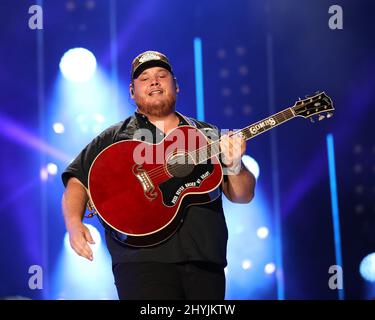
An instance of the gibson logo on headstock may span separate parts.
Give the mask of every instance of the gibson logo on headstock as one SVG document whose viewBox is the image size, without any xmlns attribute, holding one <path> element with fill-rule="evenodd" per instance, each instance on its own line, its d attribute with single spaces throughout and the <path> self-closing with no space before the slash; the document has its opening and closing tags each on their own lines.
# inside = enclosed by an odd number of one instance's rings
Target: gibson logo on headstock
<svg viewBox="0 0 375 320">
<path fill-rule="evenodd" d="M 261 129 L 267 126 L 274 126 L 276 123 L 275 119 L 272 117 L 269 118 L 254 125 L 249 128 L 251 134 L 255 134 Z"/>
</svg>

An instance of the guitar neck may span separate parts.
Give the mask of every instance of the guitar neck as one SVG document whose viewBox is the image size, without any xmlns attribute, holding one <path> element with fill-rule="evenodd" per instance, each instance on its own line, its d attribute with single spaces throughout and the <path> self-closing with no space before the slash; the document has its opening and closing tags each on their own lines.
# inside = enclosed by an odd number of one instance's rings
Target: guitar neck
<svg viewBox="0 0 375 320">
<path fill-rule="evenodd" d="M 296 115 L 291 107 L 281 111 L 262 120 L 257 122 L 237 131 L 233 132 L 231 136 L 238 135 L 242 137 L 246 141 L 251 139 L 297 116 Z M 220 139 L 219 139 L 195 151 L 195 157 L 196 163 L 204 163 L 209 159 L 220 154 Z"/>
<path fill-rule="evenodd" d="M 233 135 L 239 135 L 243 137 L 246 141 L 255 137 L 262 133 L 267 131 L 291 119 L 295 117 L 295 115 L 291 107 L 286 109 L 275 114 L 262 120 L 248 126 L 233 133 Z"/>
</svg>

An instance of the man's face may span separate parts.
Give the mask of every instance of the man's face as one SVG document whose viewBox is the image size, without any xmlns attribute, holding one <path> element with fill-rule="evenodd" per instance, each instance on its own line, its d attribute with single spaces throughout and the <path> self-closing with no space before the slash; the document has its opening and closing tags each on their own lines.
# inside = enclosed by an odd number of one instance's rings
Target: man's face
<svg viewBox="0 0 375 320">
<path fill-rule="evenodd" d="M 175 108 L 177 88 L 172 75 L 169 71 L 161 67 L 153 67 L 145 70 L 133 81 L 133 92 L 132 96 L 140 111 L 148 115 L 155 116 L 165 116 L 173 112 Z"/>
</svg>

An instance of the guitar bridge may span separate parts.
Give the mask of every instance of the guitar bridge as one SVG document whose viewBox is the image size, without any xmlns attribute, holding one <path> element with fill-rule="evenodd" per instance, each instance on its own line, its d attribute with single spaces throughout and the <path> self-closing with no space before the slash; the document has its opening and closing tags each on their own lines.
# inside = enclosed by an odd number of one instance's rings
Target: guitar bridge
<svg viewBox="0 0 375 320">
<path fill-rule="evenodd" d="M 149 176 L 146 171 L 142 168 L 142 165 L 137 165 L 137 164 L 133 166 L 133 173 L 136 177 L 140 183 L 143 189 L 146 198 L 151 201 L 157 198 L 157 192 L 154 191 L 155 187 Z"/>
</svg>

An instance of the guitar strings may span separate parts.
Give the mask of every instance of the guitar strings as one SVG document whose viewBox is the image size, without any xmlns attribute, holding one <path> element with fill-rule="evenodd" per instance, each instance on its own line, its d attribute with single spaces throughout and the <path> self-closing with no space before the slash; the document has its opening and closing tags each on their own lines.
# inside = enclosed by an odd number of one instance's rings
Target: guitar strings
<svg viewBox="0 0 375 320">
<path fill-rule="evenodd" d="M 181 167 L 189 163 L 189 159 L 193 158 L 193 159 L 197 158 L 198 156 L 198 163 L 194 162 L 192 162 L 189 164 L 193 164 L 195 165 L 200 163 L 199 160 L 202 154 L 201 151 L 204 147 L 198 149 L 193 151 L 193 154 L 195 151 L 195 157 L 193 156 L 191 152 L 187 151 L 187 153 L 183 155 L 184 161 L 181 163 L 175 163 L 168 166 L 169 171 L 170 170 L 174 169 L 178 170 Z M 153 169 L 148 172 L 150 178 L 155 179 L 156 179 L 164 175 L 167 171 L 165 167 L 166 167 L 167 163 L 163 163 L 165 164 L 160 164 L 157 168 Z M 210 159 L 212 157 L 206 157 L 206 159 Z M 212 144 L 211 142 L 210 146 L 210 148 Z M 204 146 L 208 147 L 208 145 Z M 208 153 L 208 148 L 207 150 Z"/>
<path fill-rule="evenodd" d="M 277 124 L 279 124 L 294 117 L 295 116 L 291 107 L 281 111 L 270 117 L 269 117 L 243 129 L 233 132 L 229 137 L 242 133 L 246 138 L 246 140 L 251 138 L 255 135 L 250 134 L 248 138 L 247 133 L 249 132 L 249 128 L 270 118 L 274 118 L 277 120 Z M 166 167 L 167 162 L 148 172 L 150 178 L 156 181 L 161 177 L 168 175 Z M 200 160 L 201 150 L 206 150 L 206 156 L 210 149 L 212 150 L 211 146 L 220 143 L 221 137 L 219 140 L 215 141 L 193 151 L 198 158 L 198 164 L 200 164 Z M 168 169 L 178 169 L 182 164 L 182 166 L 189 162 L 185 161 L 182 163 L 178 163 L 170 165 Z M 190 157 L 192 157 L 191 152 L 187 151 L 184 155 L 185 160 Z M 211 159 L 214 155 L 210 157 L 205 156 L 205 160 Z M 260 131 L 264 132 L 265 130 Z M 219 150 L 219 154 L 221 153 Z"/>
<path fill-rule="evenodd" d="M 157 179 L 166 175 L 168 175 L 165 168 L 166 163 L 164 163 L 148 172 L 149 176 L 156 182 Z M 195 150 L 195 154 L 198 155 L 198 164 L 200 163 L 199 161 L 202 149 L 203 150 L 207 152 L 205 153 L 206 155 L 211 148 L 212 151 L 212 146 L 217 144 L 220 143 L 220 139 L 216 141 L 215 141 Z M 189 151 L 188 153 L 184 155 L 185 162 L 181 164 L 182 163 L 177 163 L 170 166 L 169 165 L 169 169 L 178 169 L 178 167 L 187 163 L 186 158 L 192 155 Z M 233 137 L 231 136 L 237 135 L 241 132 L 243 133 L 247 131 L 248 127 L 243 129 L 232 133 L 229 137 Z M 209 159 L 213 157 L 207 157 L 204 159 Z M 248 139 L 246 132 L 245 135 Z"/>
<path fill-rule="evenodd" d="M 164 163 L 148 172 L 150 178 L 157 179 L 165 175 L 166 171 L 165 167 L 166 163 Z M 285 111 L 289 111 L 290 113 L 290 109 L 287 109 L 280 112 L 273 116 L 271 117 L 276 118 L 276 119 L 278 123 L 281 121 L 290 119 L 288 118 L 290 117 L 284 115 Z M 215 141 L 197 149 L 198 150 L 194 150 L 196 155 L 198 154 L 198 158 L 201 154 L 201 150 L 206 149 L 205 151 L 209 152 L 208 151 L 211 146 L 220 142 L 220 138 L 219 140 Z M 245 128 L 232 133 L 232 134 L 228 136 L 231 137 L 235 135 L 237 135 L 241 132 L 244 133 L 250 128 L 248 127 Z M 187 163 L 186 161 L 183 163 L 177 163 L 170 166 L 168 167 L 171 169 L 178 169 L 178 167 Z M 187 154 L 184 155 L 184 159 L 185 159 L 190 156 L 192 156 L 190 152 L 188 150 Z M 262 121 L 258 121 L 260 122 L 264 121 L 263 119 Z M 246 132 L 245 135 L 247 137 Z"/>
<path fill-rule="evenodd" d="M 214 154 L 210 156 L 212 157 L 207 157 L 208 152 L 213 149 L 212 146 L 220 143 L 220 139 L 215 141 L 197 149 L 193 151 L 198 158 L 198 162 L 193 164 L 197 165 L 195 164 L 200 164 L 203 162 L 199 160 L 201 159 L 202 151 L 203 150 L 205 151 L 204 158 L 206 160 L 210 159 L 217 154 Z M 152 178 L 156 183 L 156 179 L 157 179 L 166 175 L 168 176 L 167 170 L 165 168 L 166 163 L 164 163 L 157 167 L 158 168 L 153 169 L 148 172 L 150 178 Z M 189 163 L 185 160 L 190 156 L 194 159 L 194 157 L 190 154 L 192 153 L 188 151 L 184 156 L 185 161 L 183 163 L 179 163 L 173 164 L 168 167 L 170 169 L 176 169 L 176 170 L 181 166 L 186 165 L 184 164 Z M 242 129 L 232 133 L 232 134 L 228 136 L 230 137 L 237 135 L 246 129 Z M 220 150 L 218 153 L 221 154 Z"/>
<path fill-rule="evenodd" d="M 199 161 L 202 154 L 202 150 L 207 149 L 204 151 L 206 151 L 205 155 L 207 155 L 209 150 L 211 149 L 212 151 L 212 146 L 218 144 L 220 140 L 219 140 L 208 144 L 193 151 L 198 158 L 198 163 L 195 164 L 201 164 L 200 163 L 202 162 Z M 163 173 L 166 171 L 165 168 L 166 163 L 165 163 L 163 164 L 162 164 L 156 168 L 149 171 L 148 173 L 151 179 L 151 177 L 157 178 L 160 173 L 163 177 Z M 184 156 L 185 161 L 182 163 L 176 163 L 169 166 L 170 169 L 177 169 L 182 165 L 184 165 L 189 162 L 185 160 L 189 158 L 189 156 L 194 159 L 196 159 L 197 158 L 192 155 L 192 152 L 187 151 L 187 152 Z M 206 157 L 206 160 L 212 158 L 212 156 L 210 157 Z M 238 134 L 234 132 L 231 136 L 235 134 Z"/>
</svg>

